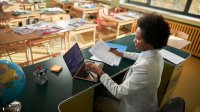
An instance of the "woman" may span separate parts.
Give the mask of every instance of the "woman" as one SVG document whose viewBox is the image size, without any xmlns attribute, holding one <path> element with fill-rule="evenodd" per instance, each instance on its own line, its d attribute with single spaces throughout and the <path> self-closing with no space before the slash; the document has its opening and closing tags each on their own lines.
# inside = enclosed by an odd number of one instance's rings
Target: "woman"
<svg viewBox="0 0 200 112">
<path fill-rule="evenodd" d="M 115 97 L 119 99 L 119 111 L 124 112 L 156 112 L 157 106 L 157 90 L 160 84 L 162 71 L 163 71 L 164 61 L 161 55 L 158 50 L 166 45 L 168 38 L 170 33 L 168 24 L 164 21 L 163 17 L 158 15 L 152 14 L 148 14 L 138 19 L 138 27 L 136 31 L 135 37 L 133 41 L 135 45 L 138 50 L 143 51 L 140 53 L 135 53 L 125 52 L 123 53 L 113 49 L 110 49 L 110 51 L 118 56 L 128 58 L 136 61 L 129 69 L 124 77 L 123 82 L 119 85 L 115 82 L 103 71 L 94 64 L 87 64 L 85 68 L 94 72 L 99 76 L 102 83 Z"/>
</svg>

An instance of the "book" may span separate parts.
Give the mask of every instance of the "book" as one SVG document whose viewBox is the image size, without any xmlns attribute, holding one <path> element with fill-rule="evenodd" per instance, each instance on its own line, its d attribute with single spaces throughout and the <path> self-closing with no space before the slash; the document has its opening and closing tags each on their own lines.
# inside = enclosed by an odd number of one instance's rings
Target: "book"
<svg viewBox="0 0 200 112">
<path fill-rule="evenodd" d="M 117 66 L 119 65 L 121 61 L 121 57 L 117 56 L 111 52 L 109 52 L 110 48 L 113 47 L 111 48 L 115 48 L 119 51 L 122 52 L 126 51 L 127 47 L 127 46 L 117 44 L 109 43 L 105 43 L 104 41 L 100 40 L 97 43 L 89 49 L 89 51 L 92 55 L 93 53 L 93 55 L 90 59 L 98 61 L 101 61 L 109 65 L 113 66 Z"/>
</svg>

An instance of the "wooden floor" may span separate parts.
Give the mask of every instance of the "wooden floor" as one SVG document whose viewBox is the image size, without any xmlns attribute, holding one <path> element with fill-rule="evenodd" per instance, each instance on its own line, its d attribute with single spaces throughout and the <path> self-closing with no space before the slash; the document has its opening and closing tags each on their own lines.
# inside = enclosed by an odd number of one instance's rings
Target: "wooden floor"
<svg viewBox="0 0 200 112">
<path fill-rule="evenodd" d="M 180 96 L 184 98 L 186 102 L 186 111 L 184 112 L 200 112 L 200 58 L 194 57 L 190 57 L 186 62 L 184 67 L 177 85 L 175 90 L 173 94 L 172 93 L 172 97 Z M 101 39 L 105 40 L 106 41 L 111 40 L 115 38 L 115 34 L 112 30 L 104 29 L 102 32 L 98 33 L 97 34 L 96 40 Z M 92 41 L 92 39 L 90 39 L 90 33 L 85 33 L 87 34 L 78 35 L 78 38 L 79 46 L 82 48 L 81 46 L 86 43 L 90 41 Z M 37 57 L 41 55 L 45 55 L 47 52 L 45 48 L 42 49 L 42 47 L 37 47 L 39 48 L 34 48 L 35 56 Z M 13 55 L 13 60 L 20 62 L 20 61 L 24 61 L 25 57 L 26 56 L 22 53 Z M 53 42 L 52 47 L 53 45 L 52 52 L 57 51 L 60 49 L 60 45 L 59 43 L 55 44 Z M 72 44 L 74 44 L 76 42 L 74 37 L 72 40 Z M 5 57 L 1 57 L 0 59 L 6 59 Z M 62 53 L 67 52 L 65 51 L 61 51 Z M 125 32 L 126 31 L 121 31 L 121 33 Z"/>
<path fill-rule="evenodd" d="M 184 66 L 181 74 L 180 79 L 179 79 L 174 92 L 172 96 L 174 97 L 179 96 L 183 97 L 185 99 L 186 103 L 186 111 L 184 112 L 200 112 L 200 58 L 194 57 L 193 56 L 187 60 Z"/>
</svg>

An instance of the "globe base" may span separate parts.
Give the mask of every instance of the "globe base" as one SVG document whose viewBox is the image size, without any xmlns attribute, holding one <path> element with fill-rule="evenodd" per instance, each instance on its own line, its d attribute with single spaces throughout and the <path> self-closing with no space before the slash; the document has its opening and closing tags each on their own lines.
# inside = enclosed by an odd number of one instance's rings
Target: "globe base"
<svg viewBox="0 0 200 112">
<path fill-rule="evenodd" d="M 20 112 L 22 108 L 22 106 L 20 102 L 18 101 L 13 101 L 13 102 L 9 104 L 9 105 L 4 107 L 0 107 L 0 112 Z"/>
</svg>

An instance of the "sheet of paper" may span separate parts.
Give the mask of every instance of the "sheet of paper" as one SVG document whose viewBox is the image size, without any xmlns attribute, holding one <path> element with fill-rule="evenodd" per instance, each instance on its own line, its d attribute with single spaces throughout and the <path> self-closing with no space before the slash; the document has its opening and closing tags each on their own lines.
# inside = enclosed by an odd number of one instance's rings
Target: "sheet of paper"
<svg viewBox="0 0 200 112">
<path fill-rule="evenodd" d="M 164 59 L 166 59 L 171 62 L 175 64 L 178 64 L 184 61 L 185 59 L 171 52 L 164 49 L 163 49 L 159 51 L 162 55 Z"/>
<path fill-rule="evenodd" d="M 119 51 L 121 52 L 125 52 L 127 48 L 127 46 L 118 44 L 110 43 L 106 43 L 106 45 L 107 45 L 111 48 L 115 48 Z M 116 59 L 113 64 L 114 66 L 118 66 L 120 64 L 121 60 L 121 58 L 116 58 Z M 97 57 L 93 55 L 90 59 L 98 61 L 103 61 Z"/>
<path fill-rule="evenodd" d="M 114 54 L 110 52 L 109 51 L 110 47 L 104 42 L 105 41 L 99 40 L 96 44 L 89 49 L 89 52 L 95 56 L 96 57 L 103 61 L 103 62 L 108 64 L 112 66 L 115 65 L 117 65 L 121 62 L 117 62 L 121 60 L 122 59 L 118 59 L 122 57 L 119 57 Z"/>
</svg>

